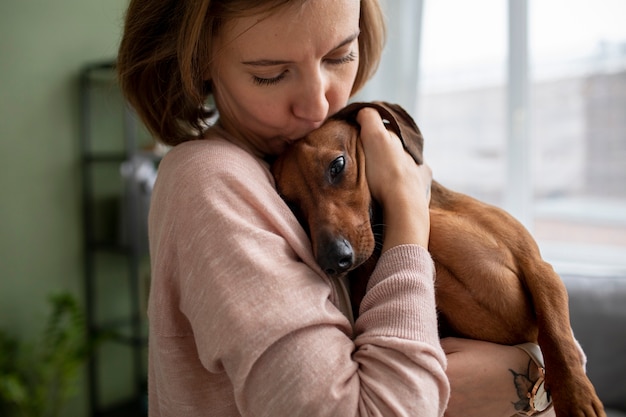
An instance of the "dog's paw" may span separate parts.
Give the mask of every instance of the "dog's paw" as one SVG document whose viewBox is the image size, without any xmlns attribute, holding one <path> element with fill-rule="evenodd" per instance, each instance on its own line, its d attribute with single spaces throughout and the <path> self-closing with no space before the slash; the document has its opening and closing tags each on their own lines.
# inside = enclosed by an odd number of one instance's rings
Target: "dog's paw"
<svg viewBox="0 0 626 417">
<path fill-rule="evenodd" d="M 555 413 L 557 417 L 607 417 L 603 405 L 596 393 L 595 389 L 584 373 L 582 377 L 574 376 L 565 379 L 569 381 L 554 381 L 548 388 L 551 392 Z"/>
</svg>

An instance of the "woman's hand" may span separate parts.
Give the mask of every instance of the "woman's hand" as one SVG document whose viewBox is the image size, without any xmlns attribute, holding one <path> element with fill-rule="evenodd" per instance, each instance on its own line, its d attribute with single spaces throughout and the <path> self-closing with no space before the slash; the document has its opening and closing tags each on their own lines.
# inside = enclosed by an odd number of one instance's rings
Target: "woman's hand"
<svg viewBox="0 0 626 417">
<path fill-rule="evenodd" d="M 385 226 L 385 234 L 383 250 L 402 244 L 419 244 L 426 248 L 428 244 L 430 224 L 428 206 L 430 199 L 430 186 L 432 179 L 432 172 L 426 164 L 418 166 L 412 158 L 404 149 L 402 143 L 396 135 L 387 131 L 378 112 L 371 108 L 360 109 L 357 119 L 361 127 L 361 140 L 363 145 L 366 161 L 366 173 L 371 194 L 383 207 Z"/>
<path fill-rule="evenodd" d="M 468 339 L 450 338 L 445 338 L 440 341 L 448 359 L 447 375 L 451 386 L 451 395 L 445 416 L 450 417 L 460 416 L 469 417 L 477 416 L 504 417 L 513 416 L 529 401 L 526 397 L 521 398 L 516 386 L 516 381 L 526 378 L 535 382 L 539 375 L 537 368 L 525 352 L 515 347 Z M 552 408 L 541 414 L 546 417 L 555 415 Z"/>
</svg>

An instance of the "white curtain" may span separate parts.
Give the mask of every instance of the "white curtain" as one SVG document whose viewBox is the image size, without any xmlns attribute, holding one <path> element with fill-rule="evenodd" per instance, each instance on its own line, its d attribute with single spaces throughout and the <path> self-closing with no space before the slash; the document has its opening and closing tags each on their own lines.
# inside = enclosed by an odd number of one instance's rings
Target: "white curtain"
<svg viewBox="0 0 626 417">
<path fill-rule="evenodd" d="M 382 100 L 402 105 L 411 114 L 415 115 L 418 83 L 418 73 L 420 52 L 423 0 L 388 0 L 382 2 L 387 22 L 387 42 L 378 71 L 361 92 L 355 97 L 355 101 L 367 101 Z"/>
</svg>

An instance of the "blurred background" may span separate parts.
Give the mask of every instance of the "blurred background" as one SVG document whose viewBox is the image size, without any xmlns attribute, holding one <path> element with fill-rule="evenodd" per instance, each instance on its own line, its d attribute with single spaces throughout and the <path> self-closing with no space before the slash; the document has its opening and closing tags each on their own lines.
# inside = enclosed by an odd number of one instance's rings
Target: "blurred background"
<svg viewBox="0 0 626 417">
<path fill-rule="evenodd" d="M 626 15 L 626 2 L 619 0 L 565 0 L 531 1 L 479 0 L 468 2 L 454 0 L 385 2 L 390 19 L 390 38 L 379 73 L 362 94 L 363 99 L 386 99 L 402 103 L 414 116 L 425 138 L 425 158 L 432 167 L 436 178 L 445 185 L 505 208 L 525 224 L 538 239 L 545 256 L 563 272 L 588 270 L 597 274 L 626 274 L 626 144 L 626 28 L 621 17 Z"/>
<path fill-rule="evenodd" d="M 581 268 L 626 271 L 626 99 L 626 28 L 620 16 L 626 16 L 626 2 L 618 0 L 530 1 L 526 12 L 507 9 L 507 1 L 489 0 L 467 3 L 446 0 L 434 1 L 425 0 L 417 114 L 426 138 L 427 153 L 436 175 L 445 183 L 510 209 L 532 230 L 548 257 L 563 270 Z M 519 51 L 525 41 L 527 51 Z"/>
<path fill-rule="evenodd" d="M 425 137 L 425 156 L 439 182 L 510 210 L 533 232 L 545 256 L 561 273 L 582 272 L 589 275 L 626 277 L 626 24 L 626 3 L 622 0 L 440 0 L 406 1 L 383 1 L 390 25 L 388 46 L 378 75 L 358 98 L 394 101 L 403 105 L 413 114 Z M 149 283 L 143 218 L 148 183 L 135 181 L 145 162 L 158 160 L 158 155 L 146 150 L 151 143 L 117 92 L 112 67 L 121 33 L 126 0 L 3 0 L 0 4 L 0 199 L 0 331 L 25 344 L 40 345 L 50 316 L 50 295 L 61 292 L 71 295 L 83 309 L 88 336 L 105 335 L 92 358 L 79 366 L 76 392 L 62 408 L 62 416 L 111 415 L 141 415 L 145 410 L 145 297 Z"/>
</svg>

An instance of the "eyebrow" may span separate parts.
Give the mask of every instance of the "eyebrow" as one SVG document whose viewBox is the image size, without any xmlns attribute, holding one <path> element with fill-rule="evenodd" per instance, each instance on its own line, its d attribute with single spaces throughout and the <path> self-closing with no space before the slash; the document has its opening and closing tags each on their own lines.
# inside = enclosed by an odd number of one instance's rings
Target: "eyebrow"
<svg viewBox="0 0 626 417">
<path fill-rule="evenodd" d="M 266 67 L 280 65 L 291 64 L 293 61 L 283 60 L 262 59 L 258 60 L 248 61 L 243 61 L 242 64 L 250 66 Z M 351 35 L 338 44 L 336 47 L 331 50 L 331 52 L 341 48 L 346 45 L 352 43 L 359 35 L 361 31 L 357 31 L 357 32 Z"/>
</svg>

